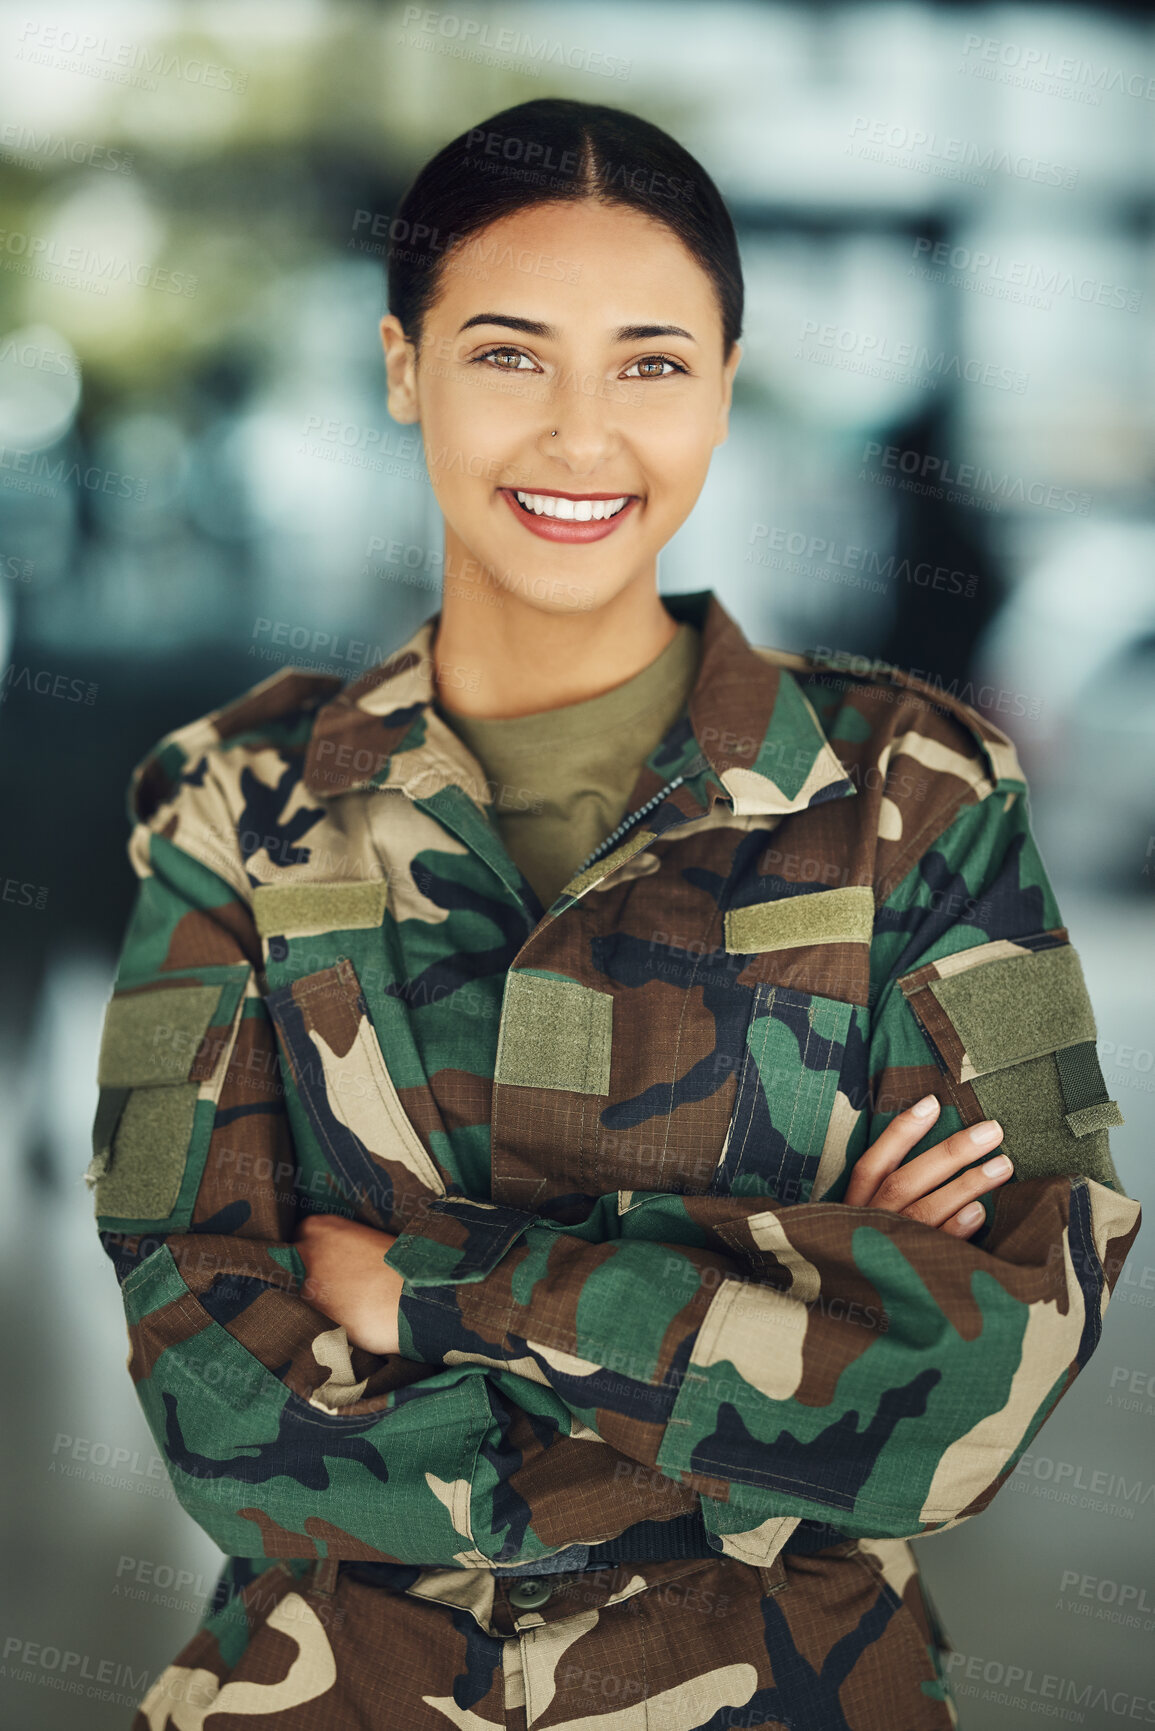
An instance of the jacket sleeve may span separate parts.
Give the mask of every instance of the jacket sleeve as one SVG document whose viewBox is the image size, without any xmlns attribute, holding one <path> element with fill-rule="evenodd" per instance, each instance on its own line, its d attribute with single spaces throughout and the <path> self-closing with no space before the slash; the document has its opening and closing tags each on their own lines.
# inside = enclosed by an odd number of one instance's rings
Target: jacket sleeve
<svg viewBox="0 0 1155 1731">
<path fill-rule="evenodd" d="M 303 1209 L 339 1211 L 343 1201 L 301 1181 L 274 1032 L 261 992 L 262 953 L 225 812 L 205 817 L 212 792 L 201 785 L 187 849 L 170 840 L 171 812 L 135 827 L 128 852 L 140 879 L 103 1025 L 90 1183 L 101 1240 L 119 1279 L 129 1338 L 128 1370 L 179 1501 L 224 1552 L 243 1556 L 319 1556 L 461 1567 L 532 1560 L 589 1528 L 591 1451 L 580 1426 L 547 1387 L 473 1364 L 446 1367 L 363 1351 L 302 1295 L 306 1269 L 293 1239 Z M 515 1523 L 505 1507 L 520 1484 L 527 1484 Z"/>
<path fill-rule="evenodd" d="M 1107 1128 L 1123 1120 L 1103 1085 L 1087 988 L 1029 829 L 1025 798 L 999 792 L 963 809 L 875 910 L 866 1100 L 849 1117 L 844 1168 L 823 1199 L 786 1205 L 766 1196 L 640 1195 L 605 1241 L 515 1209 L 442 1197 L 384 1256 L 403 1275 L 401 1351 L 432 1360 L 533 1363 L 582 1420 L 627 1456 L 700 1489 L 708 1526 L 736 1533 L 788 1515 L 827 1522 L 851 1536 L 912 1536 L 950 1526 L 984 1509 L 1097 1345 L 1107 1303 L 1140 1223 L 1140 1206 L 1122 1192 L 1111 1161 Z M 969 1241 L 883 1210 L 839 1204 L 854 1162 L 896 1113 L 930 1090 L 943 1102 L 938 1122 L 908 1158 L 965 1124 L 998 1117 L 1016 1175 L 985 1198 L 988 1220 Z"/>
</svg>

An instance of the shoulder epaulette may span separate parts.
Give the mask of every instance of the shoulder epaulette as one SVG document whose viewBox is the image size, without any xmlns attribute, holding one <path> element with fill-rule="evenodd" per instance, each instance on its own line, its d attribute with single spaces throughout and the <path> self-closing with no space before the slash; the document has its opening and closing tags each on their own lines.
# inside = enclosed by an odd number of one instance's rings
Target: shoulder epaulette
<svg viewBox="0 0 1155 1731">
<path fill-rule="evenodd" d="M 952 716 L 967 729 L 983 751 L 995 791 L 1025 791 L 1027 784 L 1014 742 L 1008 734 L 957 693 L 889 662 L 837 650 L 826 652 L 808 650 L 799 658 L 804 668 L 820 673 L 831 672 L 875 687 L 906 691 L 930 708 Z"/>
<path fill-rule="evenodd" d="M 214 745 L 282 723 L 295 715 L 310 713 L 341 690 L 345 682 L 339 675 L 316 674 L 289 665 L 259 681 L 231 701 L 163 735 L 132 770 L 127 793 L 127 808 L 130 821 L 148 821 L 162 803 L 171 797 L 184 771 Z"/>
</svg>

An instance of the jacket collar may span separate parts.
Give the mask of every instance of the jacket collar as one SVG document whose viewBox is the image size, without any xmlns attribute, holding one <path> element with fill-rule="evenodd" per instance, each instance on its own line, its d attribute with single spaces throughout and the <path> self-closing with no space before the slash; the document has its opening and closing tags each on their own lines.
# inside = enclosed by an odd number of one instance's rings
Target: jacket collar
<svg viewBox="0 0 1155 1731">
<path fill-rule="evenodd" d="M 755 649 L 713 591 L 705 590 L 662 596 L 663 604 L 675 619 L 690 621 L 702 634 L 702 654 L 687 709 L 694 739 L 718 787 L 703 807 L 724 796 L 737 814 L 784 814 L 856 792 L 789 663 L 802 672 L 809 664 L 805 656 Z M 440 612 L 431 615 L 389 659 L 370 669 L 318 708 L 305 756 L 303 779 L 308 794 L 321 799 L 375 787 L 399 788 L 415 799 L 428 799 L 448 785 L 456 785 L 483 809 L 492 802 L 480 764 L 435 711 L 432 653 Z"/>
</svg>

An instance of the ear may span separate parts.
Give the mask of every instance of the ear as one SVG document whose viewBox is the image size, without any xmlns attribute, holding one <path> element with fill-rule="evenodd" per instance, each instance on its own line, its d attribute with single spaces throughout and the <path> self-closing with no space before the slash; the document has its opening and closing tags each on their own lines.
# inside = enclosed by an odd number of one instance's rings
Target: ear
<svg viewBox="0 0 1155 1731">
<path fill-rule="evenodd" d="M 416 359 L 414 346 L 406 337 L 403 327 L 397 317 L 390 313 L 381 318 L 380 327 L 384 350 L 387 380 L 387 406 L 391 419 L 400 424 L 410 424 L 419 420 L 416 378 Z"/>
<path fill-rule="evenodd" d="M 742 354 L 741 345 L 736 342 L 728 361 L 724 364 L 722 401 L 719 410 L 716 432 L 713 442 L 714 446 L 722 444 L 728 438 L 729 422 L 729 413 L 731 408 L 734 376 Z"/>
</svg>

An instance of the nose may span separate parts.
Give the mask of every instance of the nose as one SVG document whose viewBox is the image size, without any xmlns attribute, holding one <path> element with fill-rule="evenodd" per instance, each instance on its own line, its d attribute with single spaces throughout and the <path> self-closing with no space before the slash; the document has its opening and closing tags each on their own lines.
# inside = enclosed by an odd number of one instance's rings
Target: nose
<svg viewBox="0 0 1155 1731">
<path fill-rule="evenodd" d="M 615 405 L 601 387 L 601 382 L 591 375 L 584 379 L 575 372 L 560 381 L 545 412 L 539 446 L 542 452 L 577 478 L 591 474 L 617 454 L 621 443 L 616 423 Z"/>
</svg>

